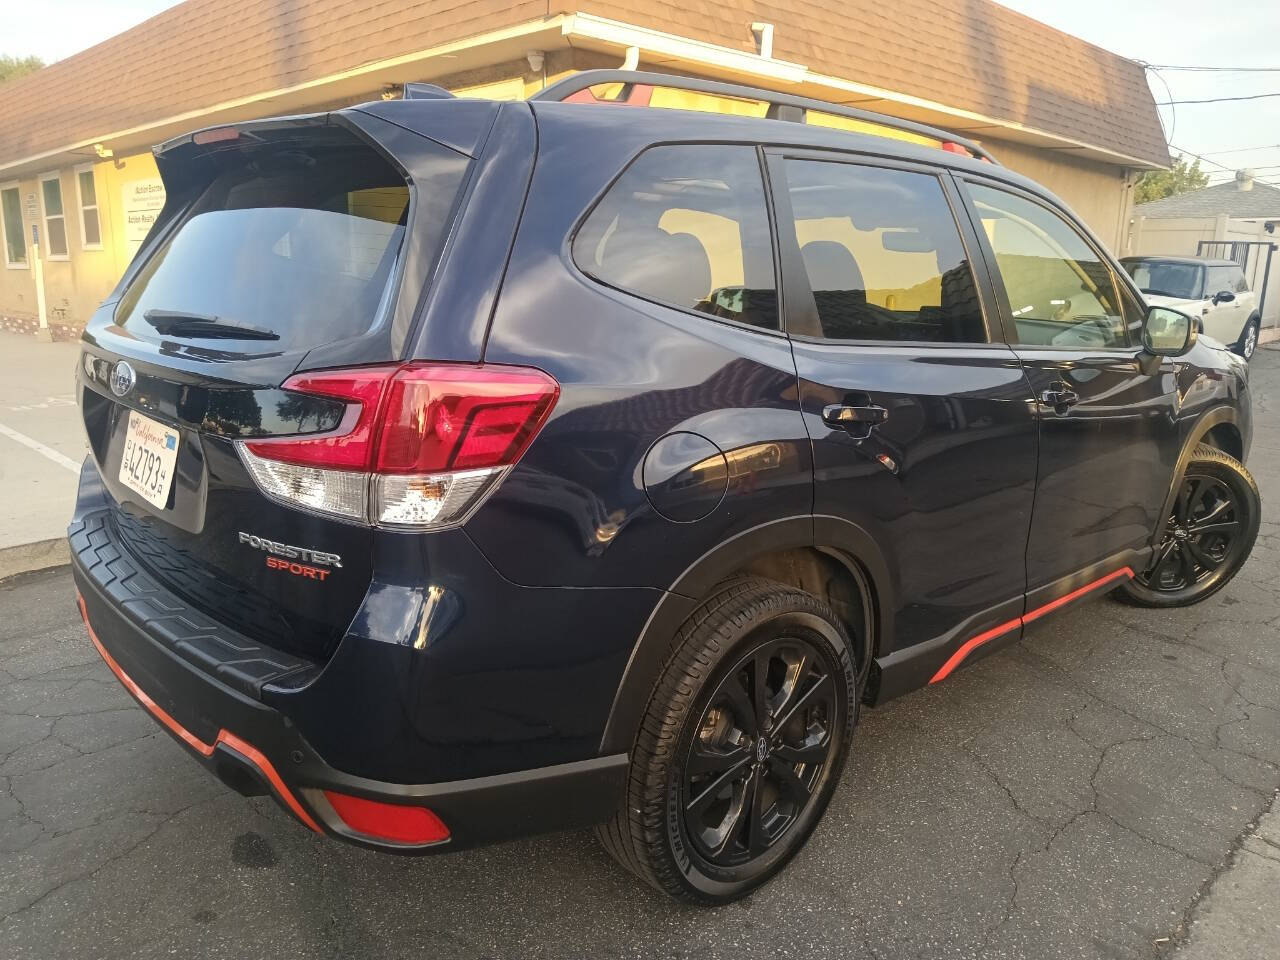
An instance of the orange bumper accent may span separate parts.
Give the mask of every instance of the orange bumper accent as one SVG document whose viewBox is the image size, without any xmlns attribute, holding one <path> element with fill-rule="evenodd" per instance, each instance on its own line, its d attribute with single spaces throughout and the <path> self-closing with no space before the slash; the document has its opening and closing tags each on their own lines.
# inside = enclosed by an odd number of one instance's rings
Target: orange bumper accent
<svg viewBox="0 0 1280 960">
<path fill-rule="evenodd" d="M 192 749 L 206 757 L 210 757 L 219 743 L 225 744 L 257 769 L 275 791 L 279 798 L 304 824 L 317 833 L 322 833 L 321 829 L 285 784 L 270 761 L 255 747 L 224 728 L 220 730 L 213 743 L 206 743 L 188 730 L 149 696 L 122 668 L 100 641 L 89 620 L 83 597 L 77 593 L 78 604 L 90 638 L 97 650 L 116 677 L 135 699 L 162 724 Z"/>
<path fill-rule="evenodd" d="M 973 650 L 990 641 L 1025 625 L 1081 597 L 1117 580 L 1134 578 L 1133 570 L 1126 566 L 1003 624 L 975 636 L 959 647 L 930 680 L 931 685 L 945 679 Z"/>
</svg>

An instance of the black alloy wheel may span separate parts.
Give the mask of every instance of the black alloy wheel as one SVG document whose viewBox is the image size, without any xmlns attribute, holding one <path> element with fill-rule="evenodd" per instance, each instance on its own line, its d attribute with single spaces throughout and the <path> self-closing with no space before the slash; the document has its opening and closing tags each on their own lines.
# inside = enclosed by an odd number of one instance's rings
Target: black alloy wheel
<svg viewBox="0 0 1280 960">
<path fill-rule="evenodd" d="M 1242 524 L 1234 493 L 1223 481 L 1205 475 L 1189 475 L 1184 479 L 1160 547 L 1151 566 L 1140 576 L 1141 582 L 1154 589 L 1166 592 L 1180 591 L 1196 586 L 1227 567 L 1241 541 Z"/>
<path fill-rule="evenodd" d="M 714 690 L 702 714 L 685 756 L 681 797 L 683 827 L 695 852 L 709 865 L 733 868 L 760 856 L 781 840 L 814 800 L 814 790 L 837 748 L 841 709 L 830 669 L 813 645 L 795 636 L 766 640 L 743 655 Z"/>
<path fill-rule="evenodd" d="M 1256 538 L 1260 521 L 1260 502 L 1255 482 L 1243 466 L 1218 449 L 1198 446 L 1182 478 L 1163 537 L 1147 568 L 1117 592 L 1118 598 L 1149 606 L 1181 606 L 1201 601 L 1226 585 L 1245 562 Z"/>
<path fill-rule="evenodd" d="M 862 628 L 846 624 L 825 601 L 797 587 L 757 577 L 742 577 L 721 583 L 677 631 L 670 656 L 656 681 L 632 750 L 630 775 L 613 820 L 596 830 L 606 849 L 621 865 L 662 892 L 691 903 L 716 904 L 737 900 L 781 870 L 814 830 L 837 786 L 851 743 L 870 654 L 869 617 L 862 609 Z"/>
</svg>

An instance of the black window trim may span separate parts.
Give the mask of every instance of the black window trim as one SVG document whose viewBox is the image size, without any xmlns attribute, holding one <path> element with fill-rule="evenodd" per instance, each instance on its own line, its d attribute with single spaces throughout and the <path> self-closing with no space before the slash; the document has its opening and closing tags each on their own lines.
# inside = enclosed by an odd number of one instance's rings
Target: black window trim
<svg viewBox="0 0 1280 960">
<path fill-rule="evenodd" d="M 764 145 L 763 149 L 773 205 L 774 233 L 781 260 L 779 279 L 782 313 L 788 337 L 798 342 L 853 347 L 887 347 L 929 350 L 964 349 L 1008 350 L 1003 327 L 993 324 L 995 290 L 967 212 L 961 217 L 962 199 L 951 179 L 952 167 L 885 155 L 815 148 Z M 978 294 L 982 321 L 987 334 L 987 341 L 954 341 L 862 339 L 831 338 L 822 334 L 816 304 L 793 230 L 784 231 L 776 225 L 795 221 L 787 190 L 775 188 L 786 183 L 785 163 L 787 159 L 805 160 L 882 168 L 932 176 L 938 181 L 967 258 Z"/>
<path fill-rule="evenodd" d="M 994 251 L 980 225 L 982 220 L 965 185 L 971 183 L 1020 197 L 1039 206 L 1063 220 L 1076 232 L 1107 270 L 1116 288 L 1117 297 L 1123 297 L 1119 287 L 1123 284 L 1140 307 L 1146 309 L 1147 303 L 1127 272 L 1119 266 L 1087 227 L 1070 211 L 1044 196 L 1002 179 L 964 171 L 952 170 L 952 177 L 956 182 L 957 192 L 971 222 L 976 241 L 980 245 L 991 279 L 999 315 L 1007 343 L 1014 349 L 1059 352 L 1082 352 L 1080 345 L 1067 346 L 1020 344 L 1005 286 L 999 273 Z M 1088 347 L 1087 351 L 1131 355 L 1142 350 L 1141 346 L 1132 342 L 1137 338 L 1121 313 L 1126 343 L 1121 346 Z M 1117 303 L 1118 308 L 1123 312 L 1123 303 Z"/>
<path fill-rule="evenodd" d="M 786 338 L 786 319 L 782 304 L 782 287 L 776 231 L 769 202 L 769 183 L 760 159 L 760 143 L 740 140 L 712 140 L 661 140 L 647 143 L 634 153 L 594 196 L 575 220 L 562 247 L 561 256 L 573 275 L 628 306 L 638 300 L 665 308 L 705 322 L 709 321 L 742 331 L 777 338 Z M 657 148 L 671 146 L 720 146 L 753 150 L 756 154 L 766 212 L 766 221 L 771 233 L 770 242 L 775 273 L 774 282 L 777 305 L 778 327 L 769 328 L 695 310 L 691 308 L 616 286 L 586 270 L 577 262 L 574 252 L 578 235 L 589 218 L 627 172 L 647 153 Z"/>
</svg>

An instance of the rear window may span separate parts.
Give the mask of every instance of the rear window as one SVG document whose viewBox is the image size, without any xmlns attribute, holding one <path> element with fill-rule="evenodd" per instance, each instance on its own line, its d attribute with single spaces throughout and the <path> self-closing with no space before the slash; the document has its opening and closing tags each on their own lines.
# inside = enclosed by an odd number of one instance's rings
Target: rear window
<svg viewBox="0 0 1280 960">
<path fill-rule="evenodd" d="M 277 335 L 270 349 L 303 349 L 365 333 L 378 322 L 406 231 L 410 210 L 410 190 L 402 174 L 372 148 L 355 142 L 350 146 L 308 146 L 298 143 L 246 150 L 238 163 L 214 176 L 180 226 L 154 253 L 126 292 L 117 311 L 116 322 L 141 335 L 154 336 L 177 318 L 217 325 L 251 327 Z M 166 336 L 208 336 L 208 332 L 175 327 Z M 431 188 L 456 191 L 461 174 L 451 185 L 432 181 Z M 423 204 L 430 210 L 449 209 L 449 204 Z"/>
</svg>

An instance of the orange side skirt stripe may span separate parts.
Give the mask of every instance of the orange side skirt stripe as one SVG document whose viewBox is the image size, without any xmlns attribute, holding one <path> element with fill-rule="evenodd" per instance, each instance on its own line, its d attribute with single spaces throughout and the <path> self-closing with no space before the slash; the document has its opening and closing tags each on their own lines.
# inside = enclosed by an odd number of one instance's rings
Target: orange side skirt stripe
<svg viewBox="0 0 1280 960">
<path fill-rule="evenodd" d="M 304 824 L 317 833 L 323 832 L 285 784 L 272 764 L 257 748 L 225 729 L 220 730 L 213 744 L 206 743 L 189 731 L 150 697 L 123 669 L 100 641 L 89 620 L 83 597 L 78 594 L 78 604 L 91 640 L 107 665 L 130 694 L 161 723 L 195 751 L 206 757 L 211 757 L 218 743 L 224 743 L 257 768 L 288 807 Z"/>
<path fill-rule="evenodd" d="M 1083 596 L 1121 579 L 1131 579 L 1134 575 L 1133 569 L 1126 566 L 1018 617 L 973 637 L 956 650 L 930 680 L 931 684 L 945 679 L 973 650 L 990 641 L 1058 609 Z"/>
</svg>

